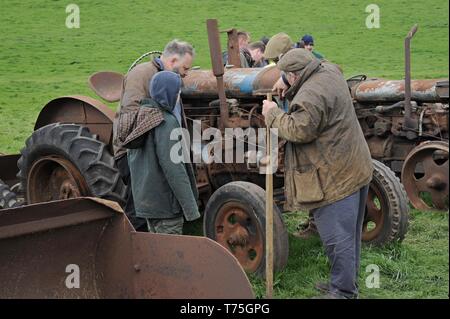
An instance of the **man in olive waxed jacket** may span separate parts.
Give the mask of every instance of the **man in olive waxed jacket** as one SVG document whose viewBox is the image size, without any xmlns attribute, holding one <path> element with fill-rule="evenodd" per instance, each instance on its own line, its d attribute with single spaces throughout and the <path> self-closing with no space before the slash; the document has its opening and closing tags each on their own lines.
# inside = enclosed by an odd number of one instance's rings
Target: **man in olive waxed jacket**
<svg viewBox="0 0 450 319">
<path fill-rule="evenodd" d="M 337 66 L 330 63 L 324 63 L 317 59 L 306 49 L 293 49 L 286 53 L 276 66 L 284 72 L 291 86 L 285 96 L 290 102 L 288 113 L 280 110 L 274 102 L 264 101 L 263 112 L 267 126 L 277 128 L 279 136 L 287 141 L 285 152 L 285 184 L 286 200 L 285 209 L 290 211 L 307 210 L 313 213 L 319 234 L 324 244 L 331 266 L 330 283 L 318 284 L 318 288 L 327 292 L 323 297 L 330 298 L 354 298 L 358 295 L 357 282 L 360 257 L 361 234 L 368 188 L 373 170 L 370 152 L 356 116 L 346 82 Z"/>
</svg>

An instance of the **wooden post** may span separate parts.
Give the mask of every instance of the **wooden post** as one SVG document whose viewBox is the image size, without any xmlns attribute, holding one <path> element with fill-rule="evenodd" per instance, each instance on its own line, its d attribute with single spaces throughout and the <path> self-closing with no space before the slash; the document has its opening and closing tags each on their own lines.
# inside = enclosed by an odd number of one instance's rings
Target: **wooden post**
<svg viewBox="0 0 450 319">
<path fill-rule="evenodd" d="M 265 249 L 266 253 L 266 298 L 271 299 L 273 296 L 273 182 L 272 163 L 271 140 L 270 127 L 266 127 L 266 155 L 268 158 L 266 169 L 266 245 Z M 267 101 L 272 101 L 272 94 L 268 92 L 267 97 Z"/>
</svg>

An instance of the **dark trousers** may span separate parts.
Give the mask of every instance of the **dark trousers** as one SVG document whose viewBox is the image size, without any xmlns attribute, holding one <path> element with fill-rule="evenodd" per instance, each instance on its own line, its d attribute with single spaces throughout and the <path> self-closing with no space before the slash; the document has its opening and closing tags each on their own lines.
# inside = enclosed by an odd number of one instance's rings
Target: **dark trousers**
<svg viewBox="0 0 450 319">
<path fill-rule="evenodd" d="M 125 155 L 116 160 L 116 164 L 123 181 L 127 185 L 127 189 L 125 202 L 125 206 L 123 208 L 127 216 L 135 229 L 139 229 L 146 228 L 146 220 L 141 218 L 136 217 L 134 202 L 132 191 L 131 182 L 131 176 L 127 156 Z"/>
<path fill-rule="evenodd" d="M 330 288 L 331 292 L 351 298 L 358 295 L 358 284 L 357 284 L 360 262 L 361 241 L 362 229 L 369 185 L 363 187 L 358 191 L 343 199 L 312 211 L 316 225 L 327 255 L 331 265 Z"/>
</svg>

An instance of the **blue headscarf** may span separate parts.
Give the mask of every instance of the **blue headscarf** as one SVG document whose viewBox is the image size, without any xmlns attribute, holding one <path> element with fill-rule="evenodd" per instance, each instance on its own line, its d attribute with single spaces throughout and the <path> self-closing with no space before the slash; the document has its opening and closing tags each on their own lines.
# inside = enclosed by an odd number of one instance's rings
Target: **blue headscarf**
<svg viewBox="0 0 450 319">
<path fill-rule="evenodd" d="M 156 102 L 172 113 L 175 108 L 181 87 L 181 77 L 177 74 L 173 72 L 167 71 L 161 71 L 154 75 L 152 79 L 149 87 L 150 95 Z"/>
</svg>

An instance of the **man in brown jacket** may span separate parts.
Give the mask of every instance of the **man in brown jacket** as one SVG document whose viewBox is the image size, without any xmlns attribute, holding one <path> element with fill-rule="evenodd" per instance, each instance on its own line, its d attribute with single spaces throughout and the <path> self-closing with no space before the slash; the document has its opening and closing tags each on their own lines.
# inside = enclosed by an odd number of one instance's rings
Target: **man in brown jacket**
<svg viewBox="0 0 450 319">
<path fill-rule="evenodd" d="M 285 182 L 286 202 L 285 209 L 291 211 L 303 210 L 312 211 L 321 238 L 331 265 L 331 275 L 330 282 L 326 284 L 318 284 L 317 288 L 327 291 L 326 298 L 355 298 L 358 293 L 357 283 L 360 255 L 361 236 L 368 186 L 372 178 L 373 167 L 370 153 L 357 119 L 346 82 L 338 68 L 334 64 L 319 61 L 306 49 L 292 49 L 282 57 L 277 66 L 284 72 L 291 86 L 285 97 L 291 102 L 287 113 L 278 108 L 274 102 L 264 101 L 263 112 L 267 126 L 277 128 L 279 136 L 287 141 L 285 152 Z"/>
<path fill-rule="evenodd" d="M 125 211 L 133 224 L 137 228 L 145 225 L 145 220 L 136 219 L 130 180 L 130 173 L 126 153 L 126 149 L 122 146 L 134 129 L 139 126 L 137 118 L 141 100 L 145 98 L 150 98 L 149 93 L 149 84 L 153 77 L 156 73 L 163 70 L 176 72 L 182 77 L 186 76 L 188 71 L 191 67 L 194 56 L 194 48 L 188 43 L 177 40 L 173 40 L 167 44 L 160 58 L 156 58 L 152 61 L 139 64 L 129 71 L 124 79 L 121 98 L 118 111 L 115 118 L 113 127 L 114 141 L 114 156 L 120 173 L 124 181 L 129 187 L 126 202 Z M 177 103 L 174 112 L 180 123 L 181 123 L 183 113 L 181 103 Z M 145 122 L 145 116 L 139 118 Z M 151 118 L 146 121 L 151 123 Z"/>
</svg>

